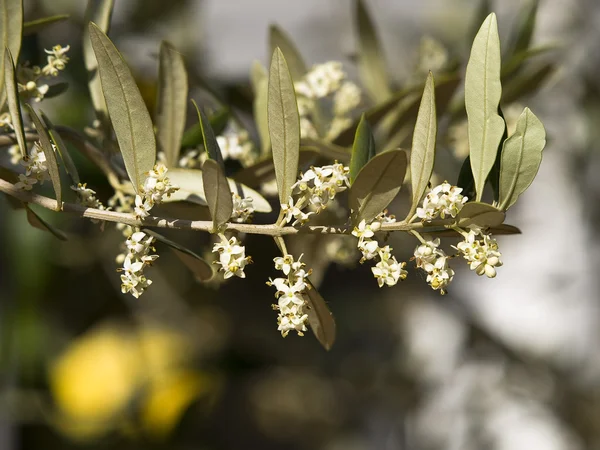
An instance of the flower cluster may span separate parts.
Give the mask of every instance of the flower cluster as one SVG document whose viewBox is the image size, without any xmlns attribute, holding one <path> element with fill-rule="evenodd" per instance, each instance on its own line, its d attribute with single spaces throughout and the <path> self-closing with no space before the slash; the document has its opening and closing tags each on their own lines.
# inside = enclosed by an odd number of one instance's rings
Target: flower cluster
<svg viewBox="0 0 600 450">
<path fill-rule="evenodd" d="M 121 191 L 117 191 L 108 201 L 108 204 L 111 209 L 117 212 L 126 213 L 132 213 L 134 210 L 135 201 L 135 197 L 126 194 Z M 116 228 L 122 231 L 124 237 L 127 238 L 133 234 L 133 227 L 122 223 L 116 223 Z M 118 256 L 117 262 L 122 262 Z"/>
<path fill-rule="evenodd" d="M 275 296 L 278 300 L 277 304 L 273 305 L 273 309 L 279 311 L 278 320 L 278 329 L 284 338 L 290 331 L 294 330 L 301 336 L 307 331 L 306 322 L 308 317 L 304 310 L 306 306 L 306 301 L 304 297 L 305 292 L 310 288 L 307 278 L 311 271 L 305 271 L 305 264 L 300 261 L 302 255 L 295 262 L 293 255 L 288 254 L 274 259 L 276 269 L 282 271 L 285 277 L 271 279 L 266 283 L 270 286 L 274 286 L 277 290 Z"/>
<path fill-rule="evenodd" d="M 77 186 L 71 186 L 71 189 L 75 191 L 77 195 L 77 202 L 87 207 L 94 208 L 101 210 L 105 210 L 110 209 L 105 207 L 96 197 L 96 193 L 94 190 L 87 188 L 87 184 L 79 182 Z M 90 220 L 94 223 L 98 223 L 100 221 L 93 219 Z"/>
<path fill-rule="evenodd" d="M 244 269 L 246 265 L 251 263 L 252 261 L 251 257 L 245 257 L 245 247 L 234 237 L 228 240 L 224 235 L 220 234 L 221 242 L 214 244 L 212 251 L 219 254 L 219 260 L 214 263 L 221 265 L 220 270 L 224 272 L 224 278 L 227 279 L 235 275 L 241 278 L 245 278 Z"/>
<path fill-rule="evenodd" d="M 391 254 L 392 248 L 388 245 L 380 247 L 377 240 L 373 239 L 375 232 L 379 231 L 383 222 L 390 222 L 396 220 L 389 217 L 385 218 L 385 213 L 383 213 L 368 224 L 364 219 L 359 224 L 351 233 L 358 238 L 358 248 L 362 254 L 361 263 L 367 260 L 379 259 L 375 266 L 371 269 L 374 276 L 377 280 L 379 287 L 388 286 L 394 286 L 400 280 L 404 280 L 407 275 L 407 271 L 403 268 L 407 265 L 404 262 L 400 263 Z"/>
<path fill-rule="evenodd" d="M 38 66 L 30 66 L 27 64 L 19 65 L 17 71 L 17 81 L 19 93 L 26 99 L 34 98 L 37 102 L 41 101 L 48 92 L 50 85 L 41 83 L 40 79 L 44 77 L 53 76 L 57 76 L 60 70 L 64 69 L 69 59 L 66 54 L 69 50 L 70 46 L 63 47 L 59 45 L 55 45 L 51 50 L 44 50 L 48 54 L 47 63 L 42 69 Z"/>
<path fill-rule="evenodd" d="M 216 139 L 220 149 L 223 159 L 227 160 L 229 159 L 239 161 L 244 167 L 253 163 L 254 159 L 254 155 L 252 151 L 253 145 L 246 131 L 241 130 L 237 132 L 227 132 L 226 134 L 217 136 Z M 187 150 L 184 155 L 179 159 L 179 166 L 184 168 L 197 169 L 201 167 L 203 163 L 208 157 L 206 151 L 200 148 Z"/>
<path fill-rule="evenodd" d="M 121 275 L 121 287 L 122 293 L 130 293 L 137 299 L 153 281 L 145 277 L 143 272 L 145 267 L 150 265 L 159 257 L 156 254 L 150 255 L 150 250 L 154 251 L 153 244 L 154 238 L 138 230 L 130 236 L 126 241 L 126 247 L 128 252 L 124 259 L 123 266 L 119 271 L 123 272 Z"/>
<path fill-rule="evenodd" d="M 461 242 L 455 247 L 469 264 L 471 270 L 473 270 L 480 276 L 484 274 L 491 279 L 496 276 L 496 267 L 502 266 L 502 261 L 500 260 L 501 254 L 498 249 L 498 245 L 495 239 L 490 234 L 485 234 L 478 228 L 473 228 L 467 233 L 465 233 L 465 241 Z"/>
<path fill-rule="evenodd" d="M 245 223 L 250 221 L 255 210 L 253 203 L 253 199 L 249 197 L 242 198 L 241 196 L 236 193 L 232 193 L 233 203 L 233 210 L 231 218 L 232 221 L 238 223 Z"/>
<path fill-rule="evenodd" d="M 453 279 L 454 275 L 453 269 L 449 267 L 448 262 L 449 257 L 445 254 L 443 250 L 439 248 L 440 242 L 440 238 L 424 241 L 414 250 L 414 258 L 417 268 L 423 269 L 427 274 L 427 281 L 434 290 L 439 290 L 443 296 L 446 292 L 446 288 Z"/>
<path fill-rule="evenodd" d="M 425 221 L 429 221 L 439 216 L 444 219 L 447 216 L 455 217 L 469 198 L 461 194 L 462 188 L 450 185 L 447 181 L 431 190 L 424 198 L 422 208 L 417 208 L 416 213 L 417 217 Z"/>
<path fill-rule="evenodd" d="M 168 197 L 179 188 L 172 185 L 166 174 L 168 170 L 165 165 L 161 163 L 157 163 L 154 167 L 148 174 L 143 186 L 141 187 L 140 194 L 136 195 L 134 211 L 136 217 L 142 219 L 149 216 L 149 212 L 155 204 L 160 203 L 165 195 Z"/>
<path fill-rule="evenodd" d="M 337 193 L 344 191 L 349 185 L 348 176 L 349 168 L 337 162 L 333 164 L 320 167 L 312 167 L 302 175 L 298 181 L 292 186 L 293 194 L 290 198 L 288 204 L 282 204 L 281 207 L 285 215 L 285 220 L 288 224 L 294 218 L 293 226 L 305 224 L 309 220 L 309 216 L 315 213 L 319 213 L 326 208 L 335 197 Z M 314 211 L 305 212 L 302 210 L 308 207 L 312 207 Z"/>
<path fill-rule="evenodd" d="M 38 141 L 36 142 L 28 153 L 30 154 L 19 159 L 21 165 L 25 167 L 25 174 L 19 174 L 19 182 L 15 184 L 15 187 L 27 190 L 31 190 L 33 185 L 39 182 L 41 184 L 50 178 L 49 176 L 46 157 Z"/>
</svg>

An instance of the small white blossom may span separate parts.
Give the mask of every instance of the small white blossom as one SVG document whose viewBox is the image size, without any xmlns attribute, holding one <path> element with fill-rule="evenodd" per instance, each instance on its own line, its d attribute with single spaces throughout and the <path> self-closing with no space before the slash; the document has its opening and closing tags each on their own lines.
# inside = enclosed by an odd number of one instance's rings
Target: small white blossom
<svg viewBox="0 0 600 450">
<path fill-rule="evenodd" d="M 484 274 L 491 279 L 496 276 L 496 267 L 502 266 L 502 261 L 500 260 L 501 254 L 498 249 L 497 241 L 489 235 L 482 233 L 480 229 L 470 229 L 464 240 L 455 247 L 469 263 L 470 269 L 475 271 L 480 276 Z M 476 238 L 480 235 L 480 239 Z"/>
<path fill-rule="evenodd" d="M 341 86 L 334 96 L 334 114 L 337 116 L 344 116 L 352 112 L 361 102 L 361 89 L 354 83 L 346 81 Z"/>
<path fill-rule="evenodd" d="M 219 260 L 215 263 L 221 266 L 220 270 L 224 272 L 224 278 L 226 279 L 230 278 L 234 275 L 241 278 L 245 278 L 244 268 L 248 264 L 252 262 L 251 257 L 245 257 L 245 247 L 240 244 L 235 237 L 227 240 L 224 235 L 219 235 L 222 241 L 213 245 L 213 252 L 220 254 L 219 255 Z"/>
<path fill-rule="evenodd" d="M 342 68 L 341 62 L 331 61 L 326 63 L 313 66 L 311 70 L 306 74 L 303 80 L 295 84 L 295 88 L 296 92 L 309 98 L 325 98 L 339 89 L 346 75 Z"/>
<path fill-rule="evenodd" d="M 42 68 L 42 73 L 47 76 L 57 76 L 59 71 L 64 69 L 69 59 L 66 55 L 70 48 L 70 46 L 63 47 L 59 45 L 55 45 L 51 50 L 44 50 L 48 54 L 47 61 L 47 65 Z"/>
<path fill-rule="evenodd" d="M 27 191 L 31 190 L 33 185 L 37 183 L 38 179 L 29 177 L 24 174 L 19 174 L 19 181 L 15 185 L 16 188 L 22 189 Z"/>
<path fill-rule="evenodd" d="M 312 121 L 308 117 L 300 116 L 300 134 L 302 139 L 318 139 L 319 137 L 318 133 Z"/>
<path fill-rule="evenodd" d="M 122 259 L 123 266 L 117 270 L 122 272 L 121 277 L 121 287 L 122 293 L 130 293 L 137 299 L 152 282 L 143 273 L 144 269 L 159 257 L 155 254 L 151 255 L 150 252 L 154 250 L 153 246 L 154 238 L 140 231 L 136 231 L 126 241 L 127 254 Z"/>
<path fill-rule="evenodd" d="M 431 190 L 425 197 L 422 208 L 417 208 L 416 215 L 427 222 L 439 216 L 444 219 L 446 216 L 455 217 L 459 212 L 467 201 L 469 199 L 461 194 L 462 189 L 445 182 Z"/>
<path fill-rule="evenodd" d="M 232 193 L 233 203 L 233 210 L 231 220 L 238 223 L 243 223 L 248 222 L 251 218 L 255 210 L 253 203 L 253 199 L 250 197 L 243 198 L 236 193 Z"/>
<path fill-rule="evenodd" d="M 12 118 L 9 112 L 5 112 L 1 114 L 0 115 L 0 128 L 5 129 L 13 129 L 12 120 Z"/>
</svg>

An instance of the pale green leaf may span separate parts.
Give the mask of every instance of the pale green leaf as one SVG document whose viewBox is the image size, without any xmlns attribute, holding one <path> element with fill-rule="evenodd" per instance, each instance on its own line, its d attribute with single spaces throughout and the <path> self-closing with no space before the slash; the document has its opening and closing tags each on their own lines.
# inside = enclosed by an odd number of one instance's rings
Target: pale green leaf
<svg viewBox="0 0 600 450">
<path fill-rule="evenodd" d="M 410 219 L 416 210 L 426 190 L 433 171 L 435 159 L 435 149 L 437 133 L 437 122 L 434 80 L 431 71 L 428 76 L 417 116 L 416 123 L 413 135 L 413 140 L 410 158 L 411 183 L 412 187 L 412 204 L 407 219 Z"/>
<path fill-rule="evenodd" d="M 506 214 L 493 206 L 485 203 L 477 202 L 467 202 L 456 217 L 458 226 L 464 228 L 473 225 L 484 228 L 500 226 L 503 222 Z"/>
<path fill-rule="evenodd" d="M 336 326 L 335 321 L 331 312 L 325 301 L 311 282 L 308 279 L 309 288 L 305 295 L 308 307 L 305 311 L 308 316 L 308 322 L 312 331 L 317 339 L 326 350 L 330 350 L 334 343 L 336 335 Z"/>
<path fill-rule="evenodd" d="M 25 207 L 26 209 L 27 219 L 30 225 L 40 230 L 49 232 L 57 238 L 62 241 L 68 240 L 67 235 L 62 231 L 56 228 L 47 222 L 40 216 L 36 213 L 27 205 Z"/>
<path fill-rule="evenodd" d="M 202 110 L 198 108 L 197 103 L 193 100 L 191 101 L 196 109 L 197 113 L 203 141 L 203 144 L 209 158 L 217 162 L 224 172 L 224 163 L 220 148 L 208 119 Z"/>
<path fill-rule="evenodd" d="M 17 141 L 20 150 L 23 157 L 27 156 L 27 147 L 26 143 L 18 91 L 18 86 L 16 76 L 14 63 L 10 49 L 6 46 L 4 53 L 3 63 L 4 71 L 4 85 L 6 89 L 5 95 L 7 96 L 9 110 Z"/>
<path fill-rule="evenodd" d="M 375 142 L 373 134 L 370 126 L 363 113 L 358 128 L 357 126 L 350 163 L 350 167 L 349 180 L 352 185 L 356 177 L 362 168 L 376 153 Z"/>
<path fill-rule="evenodd" d="M 20 52 L 22 39 L 23 15 L 23 9 L 22 0 L 0 0 L 0 37 L 2 40 L 0 48 L 3 49 L 8 48 L 13 59 L 13 69 L 18 60 Z M 0 83 L 0 109 L 3 107 L 6 100 L 6 95 L 4 83 Z M 5 80 L 5 70 L 6 58 L 0 59 L 0 80 Z"/>
<path fill-rule="evenodd" d="M 356 16 L 358 28 L 358 68 L 362 83 L 372 99 L 376 102 L 380 102 L 388 98 L 391 94 L 390 84 L 385 62 L 384 57 L 384 53 L 373 22 L 367 10 L 363 0 L 356 0 Z"/>
<path fill-rule="evenodd" d="M 500 208 L 505 211 L 512 206 L 520 195 L 531 185 L 538 171 L 542 158 L 542 154 L 546 141 L 546 135 L 542 122 L 526 107 L 518 120 L 515 132 L 504 143 L 501 155 L 500 178 Z"/>
<path fill-rule="evenodd" d="M 296 100 L 294 86 L 282 50 L 276 49 L 273 54 L 269 74 L 268 97 L 268 124 L 278 188 L 279 197 L 281 205 L 287 203 L 292 191 L 291 186 L 295 183 L 298 173 L 298 162 L 300 143 L 300 134 L 299 115 Z"/>
<path fill-rule="evenodd" d="M 73 185 L 76 186 L 80 183 L 80 178 L 76 167 L 63 140 L 58 132 L 57 132 L 52 123 L 44 113 L 40 111 L 40 115 L 48 130 L 48 133 L 60 156 L 64 164 L 65 169 L 71 180 Z"/>
<path fill-rule="evenodd" d="M 288 34 L 276 25 L 271 25 L 269 31 L 269 36 L 270 54 L 273 54 L 278 47 L 284 55 L 291 76 L 294 81 L 299 81 L 306 73 L 308 69 L 300 53 Z"/>
<path fill-rule="evenodd" d="M 57 159 L 49 134 L 44 124 L 29 103 L 25 105 L 27 109 L 31 119 L 35 126 L 40 144 L 46 158 L 46 163 L 56 197 L 59 211 L 62 208 L 62 193 L 61 182 Z"/>
<path fill-rule="evenodd" d="M 481 200 L 487 177 L 495 161 L 497 152 L 505 127 L 504 121 L 498 113 L 498 108 L 502 90 L 500 79 L 501 60 L 500 55 L 500 45 L 495 13 L 492 13 L 486 18 L 474 40 L 465 76 L 465 103 L 468 119 L 468 126 L 470 153 L 470 162 L 475 182 L 477 201 Z"/>
<path fill-rule="evenodd" d="M 173 167 L 177 165 L 180 148 L 185 126 L 188 89 L 188 79 L 183 57 L 170 43 L 163 41 L 160 48 L 159 57 L 159 71 L 156 120 L 158 149 L 164 151 L 167 167 Z"/>
<path fill-rule="evenodd" d="M 130 71 L 122 57 L 114 45 L 99 27 L 90 22 L 89 31 L 92 44 L 98 63 L 102 87 L 111 120 L 124 161 L 128 175 L 136 192 L 142 187 L 148 172 L 152 170 L 156 159 L 156 144 L 152 121 L 140 92 Z"/>
<path fill-rule="evenodd" d="M 368 222 L 384 210 L 396 196 L 400 190 L 403 183 L 407 167 L 407 156 L 404 150 L 397 149 L 378 154 L 365 165 L 359 173 L 350 189 L 349 196 L 349 203 L 353 213 L 353 221 L 356 225 L 363 219 Z"/>
<path fill-rule="evenodd" d="M 233 205 L 232 194 L 228 183 L 222 168 L 214 159 L 207 159 L 203 165 L 203 182 L 206 199 L 211 216 L 213 220 L 213 232 L 217 232 L 223 224 L 227 223 L 232 214 Z"/>
<path fill-rule="evenodd" d="M 70 18 L 68 14 L 61 14 L 42 18 L 31 21 L 25 22 L 23 25 L 23 36 L 34 34 L 50 25 L 64 21 Z"/>
</svg>

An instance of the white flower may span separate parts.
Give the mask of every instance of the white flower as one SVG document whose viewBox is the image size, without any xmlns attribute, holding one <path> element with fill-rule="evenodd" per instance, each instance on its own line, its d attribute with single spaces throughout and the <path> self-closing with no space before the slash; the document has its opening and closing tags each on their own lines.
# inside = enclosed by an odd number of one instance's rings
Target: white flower
<svg viewBox="0 0 600 450">
<path fill-rule="evenodd" d="M 70 46 L 63 47 L 59 45 L 55 45 L 51 50 L 44 50 L 49 55 L 47 58 L 47 65 L 43 67 L 42 71 L 44 75 L 49 76 L 57 76 L 59 71 L 64 69 L 69 59 L 66 55 L 70 48 Z"/>
<path fill-rule="evenodd" d="M 354 83 L 346 81 L 341 86 L 334 96 L 334 114 L 337 116 L 344 116 L 353 111 L 361 103 L 361 89 Z"/>
<path fill-rule="evenodd" d="M 244 161 L 247 160 L 252 149 L 252 144 L 244 133 L 238 132 L 237 134 L 229 133 L 225 135 L 220 135 L 216 137 L 217 142 L 221 151 L 222 156 L 224 160 L 228 159 Z"/>
<path fill-rule="evenodd" d="M 224 278 L 227 279 L 233 277 L 234 275 L 241 278 L 245 278 L 245 274 L 244 269 L 246 265 L 252 262 L 251 258 L 245 256 L 245 247 L 240 244 L 235 237 L 227 240 L 224 235 L 220 235 L 222 241 L 213 245 L 213 252 L 218 253 L 219 255 L 219 260 L 215 263 L 221 265 L 220 270 L 224 272 Z"/>
<path fill-rule="evenodd" d="M 27 191 L 31 190 L 33 185 L 39 181 L 35 178 L 31 178 L 23 174 L 19 174 L 19 179 L 20 181 L 15 184 L 15 187 L 20 189 L 27 190 Z"/>
<path fill-rule="evenodd" d="M 425 197 L 422 208 L 417 208 L 416 216 L 426 221 L 430 221 L 439 215 L 442 219 L 448 216 L 455 217 L 467 201 L 469 199 L 461 194 L 462 189 L 445 182 L 431 190 Z"/>
<path fill-rule="evenodd" d="M 388 259 L 383 259 L 376 264 L 372 269 L 373 274 L 377 280 L 379 287 L 383 287 L 383 285 L 394 286 L 400 280 L 406 278 L 408 272 L 404 269 L 405 265 L 404 261 L 401 265 L 393 256 L 389 257 L 389 251 L 387 252 Z"/>
<path fill-rule="evenodd" d="M 437 238 L 431 241 L 427 241 L 421 245 L 417 246 L 414 252 L 414 258 L 416 262 L 416 267 L 420 268 L 424 268 L 426 264 L 433 264 L 438 256 L 440 255 L 440 250 L 437 249 L 440 244 L 440 240 L 441 239 Z"/>
<path fill-rule="evenodd" d="M 352 235 L 358 237 L 359 239 L 372 238 L 375 232 L 379 230 L 381 226 L 381 222 L 377 221 L 367 224 L 364 218 L 359 224 L 352 232 Z"/>
<path fill-rule="evenodd" d="M 434 264 L 426 264 L 426 271 L 428 272 L 427 281 L 434 290 L 439 290 L 442 295 L 446 293 L 445 289 L 452 280 L 455 272 L 447 265 L 447 256 L 439 256 L 436 260 Z"/>
<path fill-rule="evenodd" d="M 484 274 L 491 279 L 496 276 L 496 268 L 502 265 L 501 257 L 496 240 L 489 235 L 482 233 L 480 229 L 475 228 L 469 231 L 464 241 L 460 243 L 455 247 L 469 263 L 470 269 L 475 271 L 480 276 Z M 482 239 L 475 239 L 480 235 Z"/>
<path fill-rule="evenodd" d="M 150 251 L 155 249 L 151 245 L 155 239 L 151 236 L 147 235 L 144 232 L 138 231 L 132 234 L 126 241 L 126 247 L 129 252 L 125 255 L 119 255 L 118 260 L 123 262 L 122 268 L 117 270 L 123 272 L 121 275 L 121 289 L 123 293 L 130 293 L 137 299 L 152 282 L 144 276 L 143 271 L 145 267 L 149 265 L 158 258 L 158 255 L 149 255 Z"/>
<path fill-rule="evenodd" d="M 78 199 L 78 203 L 88 207 L 104 210 L 108 209 L 95 197 L 96 192 L 94 190 L 87 188 L 87 184 L 83 183 L 84 184 L 80 183 L 76 186 L 71 186 L 71 189 L 76 192 Z"/>
<path fill-rule="evenodd" d="M 302 139 L 318 139 L 319 137 L 318 133 L 314 125 L 310 119 L 301 115 L 300 120 L 300 134 Z"/>
<path fill-rule="evenodd" d="M 136 218 L 140 219 L 144 219 L 150 215 L 149 211 L 153 208 L 153 204 L 150 200 L 144 199 L 139 195 L 136 195 L 135 200 L 134 215 L 135 213 Z"/>
<path fill-rule="evenodd" d="M 249 221 L 254 213 L 253 200 L 251 197 L 242 198 L 241 196 L 236 193 L 232 193 L 233 205 L 233 210 L 231 220 L 238 223 L 244 223 Z"/>
<path fill-rule="evenodd" d="M 9 112 L 5 112 L 1 114 L 0 115 L 0 128 L 14 129 L 13 128 L 12 121 L 12 118 Z M 17 164 L 14 161 L 13 164 Z"/>
<path fill-rule="evenodd" d="M 304 83 L 301 82 L 294 85 L 297 92 L 309 98 L 324 98 L 338 90 L 342 82 L 346 75 L 342 69 L 341 62 L 332 61 L 322 64 L 316 65 L 304 76 Z"/>
</svg>

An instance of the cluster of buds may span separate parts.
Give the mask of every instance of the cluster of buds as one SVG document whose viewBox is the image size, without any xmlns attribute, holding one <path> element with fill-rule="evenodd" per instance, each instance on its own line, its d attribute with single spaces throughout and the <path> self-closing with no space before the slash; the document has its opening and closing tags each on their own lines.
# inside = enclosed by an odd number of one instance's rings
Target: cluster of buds
<svg viewBox="0 0 600 450">
<path fill-rule="evenodd" d="M 500 260 L 501 254 L 498 249 L 498 245 L 495 239 L 490 234 L 485 234 L 478 228 L 472 228 L 468 233 L 464 233 L 465 241 L 461 242 L 455 247 L 468 263 L 471 270 L 473 270 L 480 276 L 484 274 L 491 279 L 496 276 L 496 267 L 502 266 L 502 261 Z"/>
<path fill-rule="evenodd" d="M 241 278 L 245 278 L 244 269 L 246 265 L 251 263 L 252 261 L 251 257 L 245 257 L 245 246 L 241 245 L 240 244 L 236 237 L 232 237 L 228 240 L 223 234 L 219 234 L 221 242 L 214 244 L 213 248 L 213 252 L 219 254 L 219 260 L 214 262 L 222 267 L 218 269 L 224 272 L 224 280 L 233 277 L 234 275 Z"/>
<path fill-rule="evenodd" d="M 250 221 L 255 210 L 253 204 L 253 200 L 251 197 L 247 197 L 243 198 L 236 193 L 232 193 L 233 203 L 233 210 L 231 218 L 232 221 L 238 223 L 246 223 Z"/>
<path fill-rule="evenodd" d="M 423 207 L 416 210 L 416 216 L 422 220 L 429 221 L 439 216 L 443 219 L 447 216 L 454 217 L 458 214 L 469 198 L 461 194 L 462 188 L 450 185 L 447 181 L 431 190 L 425 197 L 423 201 Z"/>
<path fill-rule="evenodd" d="M 168 170 L 165 165 L 161 163 L 157 163 L 154 167 L 148 174 L 143 186 L 140 191 L 140 194 L 136 195 L 135 202 L 134 212 L 137 218 L 142 219 L 149 216 L 149 212 L 155 204 L 160 203 L 165 195 L 168 197 L 179 188 L 172 185 L 166 174 Z"/>
<path fill-rule="evenodd" d="M 51 50 L 44 50 L 47 54 L 47 64 L 42 69 L 38 66 L 20 65 L 17 70 L 17 82 L 20 95 L 25 99 L 33 99 L 38 102 L 42 100 L 49 90 L 49 85 L 39 82 L 41 78 L 51 76 L 57 76 L 59 72 L 64 69 L 69 59 L 66 54 L 69 50 L 70 46 L 63 47 L 59 45 L 55 45 Z"/>
<path fill-rule="evenodd" d="M 319 167 L 312 167 L 302 175 L 299 180 L 292 187 L 293 191 L 288 203 L 281 206 L 287 224 L 294 219 L 293 226 L 306 224 L 311 214 L 317 214 L 326 208 L 339 192 L 344 191 L 349 185 L 348 177 L 349 169 L 348 167 L 336 162 L 335 164 Z M 313 211 L 303 212 L 307 208 L 315 209 Z"/>
<path fill-rule="evenodd" d="M 453 279 L 454 275 L 453 269 L 449 267 L 448 262 L 449 257 L 445 254 L 443 250 L 439 248 L 440 242 L 440 238 L 424 241 L 414 250 L 414 258 L 417 268 L 423 269 L 427 274 L 427 281 L 434 290 L 439 290 L 443 296 L 446 292 L 446 288 Z"/>
<path fill-rule="evenodd" d="M 278 320 L 278 329 L 284 338 L 290 331 L 294 330 L 302 337 L 307 330 L 306 323 L 308 317 L 305 312 L 306 302 L 304 295 L 310 287 L 306 279 L 311 272 L 305 270 L 305 264 L 300 261 L 302 255 L 295 262 L 293 255 L 288 254 L 274 259 L 276 269 L 282 271 L 285 277 L 270 279 L 266 285 L 273 286 L 277 289 L 275 296 L 279 302 L 273 305 L 273 309 L 279 311 Z"/>
<path fill-rule="evenodd" d="M 122 293 L 130 293 L 137 299 L 152 282 L 152 281 L 145 276 L 143 272 L 146 266 L 150 265 L 159 257 L 156 254 L 150 255 L 150 251 L 156 250 L 152 246 L 154 238 L 138 230 L 130 236 L 126 241 L 126 247 L 128 252 L 124 259 L 123 266 L 119 271 L 123 272 L 121 275 L 121 287 Z"/>
<path fill-rule="evenodd" d="M 33 185 L 39 182 L 41 185 L 45 181 L 50 179 L 48 169 L 46 157 L 39 143 L 36 141 L 32 148 L 30 149 L 29 154 L 19 159 L 20 164 L 25 167 L 25 174 L 19 174 L 19 182 L 15 184 L 15 187 L 25 190 L 31 190 Z"/>
<path fill-rule="evenodd" d="M 96 198 L 96 193 L 94 190 L 87 188 L 87 183 L 78 183 L 78 186 L 71 186 L 71 189 L 75 191 L 77 195 L 77 201 L 78 203 L 87 207 L 93 208 L 101 210 L 107 210 L 107 208 L 103 205 L 101 201 Z M 92 223 L 97 223 L 100 221 L 92 219 Z"/>
<path fill-rule="evenodd" d="M 352 230 L 352 235 L 358 238 L 358 249 L 362 252 L 361 264 L 368 260 L 379 260 L 371 270 L 378 283 L 379 287 L 388 286 L 394 286 L 397 282 L 406 278 L 408 272 L 404 269 L 406 262 L 399 263 L 394 256 L 391 255 L 392 248 L 388 245 L 380 247 L 378 242 L 374 238 L 375 232 L 379 231 L 383 222 L 392 222 L 396 220 L 392 217 L 387 217 L 384 212 L 368 224 L 364 219 Z"/>
</svg>

